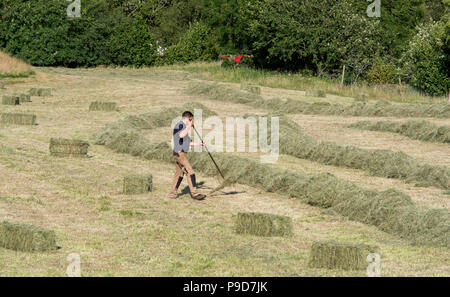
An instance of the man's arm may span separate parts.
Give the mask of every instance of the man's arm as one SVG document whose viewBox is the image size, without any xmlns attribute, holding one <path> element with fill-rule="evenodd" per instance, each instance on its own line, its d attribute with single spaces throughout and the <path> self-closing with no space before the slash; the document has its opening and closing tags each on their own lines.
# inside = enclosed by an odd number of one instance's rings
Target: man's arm
<svg viewBox="0 0 450 297">
<path fill-rule="evenodd" d="M 191 122 L 190 121 L 187 125 L 186 123 L 186 128 L 180 132 L 179 136 L 180 138 L 184 138 L 185 136 L 189 134 L 191 126 L 192 126 Z"/>
<path fill-rule="evenodd" d="M 202 141 L 201 143 L 199 142 L 191 142 L 191 144 L 189 145 L 194 146 L 205 146 L 205 145 Z"/>
</svg>

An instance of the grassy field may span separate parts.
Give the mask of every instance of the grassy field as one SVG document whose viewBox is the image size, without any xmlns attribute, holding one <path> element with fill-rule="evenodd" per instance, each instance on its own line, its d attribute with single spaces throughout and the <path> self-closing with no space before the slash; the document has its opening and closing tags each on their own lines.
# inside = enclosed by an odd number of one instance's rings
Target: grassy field
<svg viewBox="0 0 450 297">
<path fill-rule="evenodd" d="M 0 78 L 11 77 L 15 78 L 22 77 L 27 77 L 31 75 L 35 74 L 35 72 L 29 64 L 20 60 L 13 58 L 6 54 L 0 51 Z"/>
<path fill-rule="evenodd" d="M 226 188 L 202 201 L 194 201 L 186 194 L 176 201 L 166 198 L 171 185 L 175 165 L 115 153 L 103 146 L 91 145 L 88 159 L 61 158 L 51 157 L 48 149 L 50 137 L 76 138 L 87 140 L 107 124 L 142 112 L 157 112 L 167 107 L 179 106 L 192 101 L 200 102 L 223 117 L 266 112 L 243 104 L 226 103 L 204 97 L 184 95 L 190 83 L 213 79 L 237 89 L 246 71 L 225 73 L 218 65 L 195 64 L 190 66 L 176 66 L 147 69 L 86 69 L 38 68 L 32 78 L 6 78 L 6 88 L 0 94 L 25 91 L 34 86 L 53 87 L 53 97 L 32 97 L 32 102 L 14 106 L 1 105 L 0 112 L 29 112 L 37 115 L 38 126 L 0 126 L 0 170 L 3 181 L 0 185 L 0 219 L 36 225 L 55 230 L 59 249 L 51 252 L 37 253 L 17 252 L 0 248 L 0 276 L 64 276 L 69 263 L 65 258 L 72 253 L 80 253 L 82 276 L 365 276 L 365 271 L 351 271 L 316 269 L 308 267 L 309 251 L 314 240 L 329 239 L 380 246 L 382 276 L 450 276 L 450 253 L 449 248 L 414 246 L 407 241 L 381 231 L 375 227 L 345 219 L 299 201 L 239 184 Z M 422 162 L 450 166 L 450 147 L 443 143 L 428 143 L 387 132 L 363 131 L 347 128 L 349 124 L 362 120 L 385 120 L 400 121 L 408 119 L 344 117 L 295 114 L 289 116 L 302 128 L 302 132 L 322 140 L 369 149 L 388 149 L 402 151 Z M 450 208 L 448 192 L 434 187 L 418 187 L 400 180 L 369 176 L 363 171 L 320 164 L 315 162 L 282 155 L 274 167 L 310 174 L 328 172 L 366 188 L 380 190 L 395 188 L 409 195 L 417 205 L 423 208 Z M 325 99 L 307 98 L 303 90 L 320 87 L 313 83 L 301 84 L 297 79 L 268 74 L 266 78 L 249 73 L 245 80 L 262 84 L 262 97 L 301 98 L 312 102 L 319 100 L 347 104 L 353 91 L 349 88 L 342 92 L 334 87 L 326 88 L 332 95 Z M 269 238 L 234 234 L 234 215 L 248 211 L 290 216 L 293 220 L 293 236 Z M 126 196 L 121 193 L 123 176 L 136 172 L 153 174 L 154 192 L 142 195 Z M 89 111 L 91 101 L 116 101 L 120 111 L 107 112 Z M 170 128 L 163 127 L 143 132 L 154 142 L 170 141 Z M 219 180 L 197 174 L 204 194 L 219 185 Z M 450 125 L 450 119 L 426 119 L 438 125 Z M 406 101 L 423 101 L 430 100 L 416 94 Z M 258 158 L 255 154 L 243 153 L 244 158 Z M 182 185 L 183 193 L 187 193 L 185 180 Z M 390 98 L 390 93 L 375 93 Z M 394 102 L 400 100 L 393 95 Z"/>
<path fill-rule="evenodd" d="M 365 83 L 360 83 L 352 85 L 345 85 L 341 87 L 340 82 L 340 78 L 330 79 L 303 75 L 299 73 L 287 73 L 264 70 L 259 70 L 248 68 L 237 68 L 232 70 L 220 68 L 220 62 L 209 63 L 205 62 L 198 62 L 185 65 L 174 65 L 157 67 L 158 69 L 177 70 L 182 70 L 191 72 L 201 79 L 238 83 L 244 82 L 256 84 L 272 88 L 302 91 L 311 90 L 323 90 L 330 94 L 348 97 L 355 97 L 361 94 L 365 94 L 371 99 L 378 99 L 399 102 L 439 102 L 448 100 L 446 96 L 440 97 L 433 97 L 427 96 L 406 85 L 381 85 L 371 86 Z M 299 93 L 295 92 L 298 97 Z"/>
</svg>

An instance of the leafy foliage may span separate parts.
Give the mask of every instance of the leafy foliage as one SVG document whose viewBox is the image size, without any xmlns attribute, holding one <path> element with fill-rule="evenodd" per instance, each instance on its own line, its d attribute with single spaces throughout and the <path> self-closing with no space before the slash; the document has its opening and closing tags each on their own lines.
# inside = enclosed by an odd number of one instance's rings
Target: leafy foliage
<svg viewBox="0 0 450 297">
<path fill-rule="evenodd" d="M 150 47 L 154 42 L 149 30 L 140 19 L 126 18 L 125 14 L 112 6 L 105 0 L 92 0 L 83 2 L 82 11 L 82 17 L 70 19 L 66 15 L 67 2 L 58 0 L 23 0 L 19 1 L 6 1 L 2 12 L 0 40 L 6 51 L 26 60 L 32 64 L 40 66 L 59 65 L 72 67 L 81 66 L 90 66 L 102 64 L 131 65 L 139 66 L 146 64 L 150 64 L 154 61 L 156 48 Z"/>
<path fill-rule="evenodd" d="M 181 38 L 179 42 L 169 48 L 167 53 L 166 62 L 171 63 L 179 62 L 184 63 L 196 60 L 210 61 L 216 58 L 219 50 L 217 40 L 214 35 L 211 34 L 211 29 L 205 24 L 200 22 L 196 22 L 191 24 L 189 28 Z"/>
<path fill-rule="evenodd" d="M 449 70 L 445 66 L 446 55 L 444 51 L 445 45 L 445 30 L 441 23 L 436 22 L 432 22 L 418 28 L 418 33 L 410 42 L 407 50 L 402 57 L 403 68 L 403 74 L 408 82 L 413 86 L 431 95 L 444 95 L 448 92 L 450 85 Z"/>
<path fill-rule="evenodd" d="M 367 73 L 367 81 L 372 84 L 392 84 L 396 83 L 397 73 L 396 65 L 392 62 L 386 61 L 380 58 L 376 58 L 372 66 Z"/>
</svg>

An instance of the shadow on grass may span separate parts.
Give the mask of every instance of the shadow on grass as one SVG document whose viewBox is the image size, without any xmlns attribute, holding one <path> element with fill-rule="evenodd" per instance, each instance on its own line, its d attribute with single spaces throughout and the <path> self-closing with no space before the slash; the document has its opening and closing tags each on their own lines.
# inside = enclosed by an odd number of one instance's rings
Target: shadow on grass
<svg viewBox="0 0 450 297">
<path fill-rule="evenodd" d="M 209 196 L 219 196 L 234 195 L 238 194 L 245 193 L 245 191 L 237 192 L 239 191 L 232 191 L 228 192 L 222 191 L 218 191 L 217 194 L 213 194 Z M 214 188 L 207 186 L 205 186 L 205 182 L 202 181 L 197 183 L 197 187 L 198 189 L 202 189 L 214 190 Z M 185 186 L 182 190 L 180 194 L 181 195 L 190 195 L 190 191 L 188 186 Z"/>
</svg>

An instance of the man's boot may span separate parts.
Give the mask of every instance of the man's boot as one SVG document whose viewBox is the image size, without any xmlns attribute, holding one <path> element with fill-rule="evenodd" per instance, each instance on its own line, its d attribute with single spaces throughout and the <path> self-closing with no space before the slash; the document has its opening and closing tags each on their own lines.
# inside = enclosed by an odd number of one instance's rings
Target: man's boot
<svg viewBox="0 0 450 297">
<path fill-rule="evenodd" d="M 191 197 L 196 200 L 202 200 L 206 198 L 206 195 L 201 194 L 197 192 L 196 178 L 195 174 L 193 174 L 188 177 L 188 182 L 191 194 Z"/>
<path fill-rule="evenodd" d="M 183 179 L 183 178 L 184 177 L 180 176 L 168 196 L 169 198 L 174 199 L 178 198 L 178 189 Z"/>
</svg>

